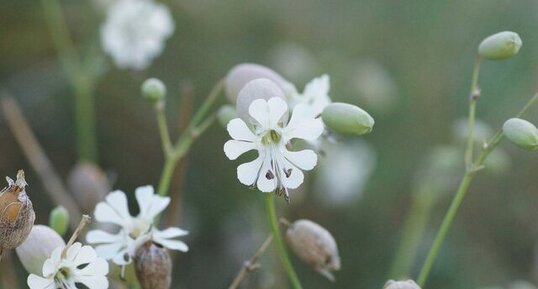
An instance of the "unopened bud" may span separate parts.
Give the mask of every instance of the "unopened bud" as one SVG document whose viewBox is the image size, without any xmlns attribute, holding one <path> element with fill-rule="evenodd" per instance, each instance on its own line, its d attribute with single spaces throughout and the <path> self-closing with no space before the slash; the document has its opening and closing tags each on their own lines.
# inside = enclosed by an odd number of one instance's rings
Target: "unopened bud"
<svg viewBox="0 0 538 289">
<path fill-rule="evenodd" d="M 135 255 L 135 267 L 138 280 L 142 289 L 169 289 L 171 284 L 171 278 L 172 262 L 168 251 L 164 248 L 150 241 L 148 241 L 137 249 Z"/>
<path fill-rule="evenodd" d="M 52 210 L 49 216 L 49 226 L 56 231 L 59 235 L 64 236 L 67 230 L 69 223 L 69 214 L 67 210 L 67 209 L 62 206 L 58 206 Z"/>
<path fill-rule="evenodd" d="M 387 281 L 383 289 L 420 289 L 420 288 L 413 280 L 399 281 L 390 280 L 388 281 Z"/>
<path fill-rule="evenodd" d="M 77 164 L 71 171 L 68 177 L 67 184 L 69 189 L 79 205 L 84 211 L 89 212 L 93 211 L 97 203 L 103 200 L 106 195 L 111 189 L 109 181 L 106 175 L 101 168 L 94 164 L 89 162 L 83 162 Z"/>
<path fill-rule="evenodd" d="M 274 97 L 278 97 L 286 101 L 284 93 L 280 87 L 274 82 L 268 79 L 260 78 L 261 79 L 256 79 L 249 82 L 241 89 L 237 98 L 236 106 L 236 110 L 239 117 L 243 119 L 247 124 L 251 122 L 251 117 L 249 113 L 249 108 L 253 101 L 259 99 L 263 99 L 268 100 Z"/>
<path fill-rule="evenodd" d="M 40 225 L 34 225 L 26 240 L 21 245 L 16 248 L 16 252 L 23 266 L 29 274 L 35 274 L 41 277 L 42 273 L 43 263 L 49 258 L 53 250 L 58 247 L 63 247 L 66 245 L 61 236 L 48 226 Z"/>
<path fill-rule="evenodd" d="M 330 280 L 334 282 L 334 277 L 331 271 L 336 271 L 340 269 L 341 264 L 336 242 L 331 234 L 323 227 L 309 220 L 301 219 L 289 225 L 286 235 L 286 240 L 293 251 L 297 256 L 321 274 Z"/>
<path fill-rule="evenodd" d="M 538 150 L 538 129 L 531 123 L 525 120 L 517 118 L 512 118 L 503 123 L 503 132 L 506 137 L 513 143 L 521 148 L 528 150 Z"/>
<path fill-rule="evenodd" d="M 224 105 L 218 110 L 217 117 L 219 122 L 223 127 L 227 127 L 228 122 L 231 120 L 238 117 L 237 114 L 236 109 L 231 105 Z"/>
<path fill-rule="evenodd" d="M 8 183 L 8 187 L 3 189 L 0 193 L 0 257 L 3 250 L 16 248 L 18 246 L 26 239 L 31 230 L 35 220 L 35 215 L 31 201 L 25 191 L 27 184 L 25 180 L 23 171 L 19 170 L 17 174 L 17 178 L 15 182 L 7 176 L 6 179 Z"/>
<path fill-rule="evenodd" d="M 493 60 L 502 60 L 513 56 L 517 54 L 522 45 L 522 41 L 518 34 L 514 32 L 508 31 L 504 31 L 492 35 L 484 39 L 480 44 L 478 50 L 480 56 L 486 59 Z"/>
<path fill-rule="evenodd" d="M 164 99 L 166 95 L 166 91 L 167 91 L 166 87 L 162 81 L 156 78 L 150 78 L 146 80 L 145 80 L 141 87 L 142 95 L 148 100 L 153 103 L 156 103 Z"/>
<path fill-rule="evenodd" d="M 322 119 L 326 126 L 338 133 L 350 135 L 361 135 L 366 134 L 372 131 L 374 124 L 374 119 L 365 111 L 357 106 L 345 103 L 331 103 L 322 111 Z"/>
<path fill-rule="evenodd" d="M 261 78 L 269 79 L 279 86 L 282 91 L 287 95 L 290 94 L 296 90 L 293 84 L 290 83 L 277 73 L 269 68 L 258 64 L 247 63 L 237 65 L 230 70 L 227 75 L 225 81 L 225 90 L 227 98 L 229 99 L 231 103 L 236 103 L 239 93 L 247 83 L 253 80 Z"/>
</svg>

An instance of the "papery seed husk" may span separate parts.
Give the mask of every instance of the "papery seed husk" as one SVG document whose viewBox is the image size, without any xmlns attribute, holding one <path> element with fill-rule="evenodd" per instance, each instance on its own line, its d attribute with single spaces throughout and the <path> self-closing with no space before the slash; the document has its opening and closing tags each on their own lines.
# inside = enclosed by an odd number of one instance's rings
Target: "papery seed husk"
<svg viewBox="0 0 538 289">
<path fill-rule="evenodd" d="M 135 268 L 137 277 L 142 289 L 169 289 L 171 284 L 171 280 L 172 262 L 167 249 L 152 242 L 153 241 L 149 241 L 138 248 L 135 255 Z"/>
<path fill-rule="evenodd" d="M 25 191 L 27 184 L 24 178 L 24 172 L 20 169 L 17 174 L 17 180 L 14 181 L 8 177 L 5 177 L 9 185 L 0 192 L 0 255 L 2 250 L 15 248 L 21 244 L 27 237 L 31 230 L 35 220 L 35 215 L 31 201 Z"/>
<path fill-rule="evenodd" d="M 35 274 L 41 277 L 42 273 L 43 264 L 47 258 L 48 259 L 55 248 L 66 245 L 65 242 L 59 234 L 50 227 L 43 225 L 34 225 L 30 233 L 24 242 L 16 248 L 16 252 L 23 266 L 29 274 Z"/>
<path fill-rule="evenodd" d="M 340 259 L 336 242 L 331 234 L 323 227 L 309 220 L 303 219 L 296 221 L 289 226 L 286 235 L 286 239 L 290 247 L 297 256 L 331 281 L 335 281 L 331 271 L 340 270 Z"/>
</svg>

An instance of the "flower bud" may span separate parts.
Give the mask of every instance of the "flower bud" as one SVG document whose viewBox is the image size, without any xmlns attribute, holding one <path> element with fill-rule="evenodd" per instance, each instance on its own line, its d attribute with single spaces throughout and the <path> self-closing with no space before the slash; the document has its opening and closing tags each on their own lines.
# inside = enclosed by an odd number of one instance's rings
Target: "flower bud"
<svg viewBox="0 0 538 289">
<path fill-rule="evenodd" d="M 83 162 L 77 164 L 71 171 L 68 177 L 67 184 L 69 189 L 79 205 L 84 211 L 89 212 L 93 211 L 96 204 L 102 200 L 111 189 L 109 181 L 106 175 L 101 168 L 94 164 L 89 162 Z"/>
<path fill-rule="evenodd" d="M 478 50 L 479 55 L 485 59 L 494 60 L 502 60 L 513 56 L 517 54 L 522 45 L 522 41 L 518 34 L 514 32 L 508 31 L 504 31 L 492 35 L 484 39 L 480 44 Z"/>
<path fill-rule="evenodd" d="M 67 210 L 62 206 L 58 206 L 52 210 L 49 216 L 49 225 L 52 229 L 62 236 L 64 236 L 67 230 L 69 223 L 69 214 Z"/>
<path fill-rule="evenodd" d="M 512 118 L 503 123 L 503 132 L 506 137 L 513 143 L 521 148 L 528 150 L 538 150 L 538 129 L 531 123 L 525 120 L 517 118 Z"/>
<path fill-rule="evenodd" d="M 150 241 L 148 241 L 137 249 L 135 255 L 135 268 L 137 277 L 142 289 L 169 289 L 171 284 L 171 278 L 172 262 L 169 254 L 166 249 Z"/>
<path fill-rule="evenodd" d="M 219 122 L 222 126 L 226 128 L 229 121 L 233 119 L 238 117 L 237 114 L 236 109 L 231 105 L 224 105 L 218 110 L 217 117 Z"/>
<path fill-rule="evenodd" d="M 225 81 L 225 90 L 227 98 L 229 99 L 231 103 L 236 103 L 238 96 L 240 92 L 246 84 L 253 80 L 261 78 L 269 79 L 278 85 L 283 92 L 287 95 L 290 94 L 296 90 L 293 84 L 290 83 L 277 73 L 269 68 L 258 64 L 247 63 L 237 65 L 230 70 L 227 75 Z"/>
<path fill-rule="evenodd" d="M 335 271 L 340 269 L 340 259 L 336 242 L 333 237 L 326 229 L 315 223 L 309 220 L 303 219 L 294 222 L 288 227 L 286 235 L 286 241 L 294 253 L 301 259 L 325 277 L 334 282 L 334 277 L 331 271 Z"/>
<path fill-rule="evenodd" d="M 141 87 L 142 95 L 148 100 L 153 103 L 156 103 L 164 99 L 166 95 L 166 91 L 167 91 L 166 87 L 162 81 L 156 78 L 150 78 L 146 80 L 145 80 Z"/>
<path fill-rule="evenodd" d="M 338 133 L 353 135 L 362 135 L 372 131 L 374 124 L 374 119 L 365 111 L 357 106 L 345 103 L 331 103 L 322 111 L 322 118 L 326 126 Z"/>
<path fill-rule="evenodd" d="M 254 100 L 259 99 L 263 99 L 268 100 L 274 97 L 279 97 L 286 101 L 284 93 L 280 87 L 274 82 L 268 79 L 260 78 L 261 79 L 256 79 L 249 82 L 241 89 L 237 98 L 236 106 L 236 110 L 239 117 L 243 119 L 247 124 L 251 122 L 251 118 L 249 113 L 249 109 L 250 105 Z"/>
<path fill-rule="evenodd" d="M 3 249 L 13 249 L 20 245 L 27 237 L 31 230 L 35 220 L 35 215 L 31 201 L 25 191 L 27 184 L 25 180 L 23 171 L 19 170 L 17 174 L 17 178 L 15 182 L 7 176 L 6 179 L 8 183 L 8 187 L 3 189 L 0 193 L 0 257 Z"/>
<path fill-rule="evenodd" d="M 383 289 L 420 289 L 420 288 L 413 280 L 399 281 L 390 280 L 388 281 L 387 281 Z"/>
<path fill-rule="evenodd" d="M 48 259 L 55 248 L 66 245 L 61 236 L 48 226 L 40 225 L 34 225 L 28 237 L 20 246 L 16 248 L 16 252 L 23 266 L 29 274 L 35 274 L 41 276 L 42 274 L 43 263 Z"/>
</svg>

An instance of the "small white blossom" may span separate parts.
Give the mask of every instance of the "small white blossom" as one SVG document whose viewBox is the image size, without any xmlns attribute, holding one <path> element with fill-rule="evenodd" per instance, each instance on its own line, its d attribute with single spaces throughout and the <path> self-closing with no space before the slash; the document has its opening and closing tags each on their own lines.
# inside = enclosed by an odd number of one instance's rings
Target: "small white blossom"
<svg viewBox="0 0 538 289">
<path fill-rule="evenodd" d="M 98 257 L 92 246 L 83 246 L 77 242 L 68 248 L 64 256 L 62 256 L 63 246 L 55 248 L 50 257 L 43 263 L 42 276 L 31 274 L 28 276 L 27 283 L 30 289 L 75 289 L 80 287 L 75 284 L 79 283 L 90 289 L 106 289 L 109 285 L 106 276 L 109 270 L 108 263 L 103 259 Z"/>
<path fill-rule="evenodd" d="M 258 156 L 255 160 L 240 165 L 237 169 L 237 177 L 241 183 L 250 186 L 256 185 L 261 192 L 271 192 L 275 191 L 279 194 L 284 194 L 287 200 L 289 198 L 288 189 L 295 189 L 303 183 L 304 176 L 301 170 L 310 170 L 314 168 L 317 162 L 317 155 L 313 150 L 291 151 L 286 147 L 292 139 L 316 140 L 323 131 L 323 125 L 320 119 L 316 119 L 309 107 L 300 103 L 294 107 L 289 123 L 285 121 L 288 110 L 286 102 L 279 97 L 273 97 L 268 100 L 262 99 L 255 99 L 249 107 L 249 114 L 252 119 L 251 128 L 242 119 L 237 118 L 230 121 L 227 128 L 232 140 L 227 141 L 224 146 L 224 152 L 229 159 L 234 160 L 249 150 L 258 150 Z"/>
<path fill-rule="evenodd" d="M 162 231 L 155 228 L 153 221 L 168 205 L 170 201 L 170 197 L 164 197 L 154 194 L 154 189 L 150 186 L 144 186 L 136 189 L 135 194 L 140 210 L 139 216 L 133 217 L 129 212 L 126 194 L 121 191 L 116 191 L 109 193 L 104 202 L 97 204 L 94 214 L 97 221 L 117 225 L 121 228 L 117 234 L 113 234 L 100 230 L 93 230 L 87 233 L 86 239 L 90 243 L 97 244 L 96 249 L 98 255 L 119 265 L 125 265 L 130 263 L 138 247 L 150 240 L 168 249 L 177 250 L 184 252 L 188 251 L 187 245 L 183 241 L 174 240 L 174 238 L 187 235 L 188 232 L 176 227 L 172 227 Z"/>
<path fill-rule="evenodd" d="M 322 112 L 325 107 L 331 103 L 331 100 L 329 96 L 330 84 L 329 76 L 325 74 L 321 76 L 316 78 L 307 83 L 302 94 L 297 92 L 292 94 L 290 102 L 292 107 L 294 107 L 298 104 L 303 104 L 309 107 L 312 111 L 315 116 L 319 116 Z"/>
<path fill-rule="evenodd" d="M 142 70 L 149 66 L 152 60 L 163 52 L 165 40 L 171 36 L 174 30 L 174 23 L 172 17 L 168 8 L 162 4 L 155 3 L 151 0 L 119 0 L 113 4 L 109 8 L 106 21 L 101 28 L 101 39 L 103 48 L 113 59 L 116 65 L 120 68 L 129 68 L 137 70 Z"/>
</svg>

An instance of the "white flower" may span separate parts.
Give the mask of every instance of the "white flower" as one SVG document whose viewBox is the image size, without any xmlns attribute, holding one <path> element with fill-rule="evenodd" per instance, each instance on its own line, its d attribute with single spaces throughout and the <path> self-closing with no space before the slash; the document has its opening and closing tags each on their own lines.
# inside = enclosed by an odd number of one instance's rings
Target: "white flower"
<svg viewBox="0 0 538 289">
<path fill-rule="evenodd" d="M 108 281 L 106 277 L 109 269 L 108 264 L 104 259 L 98 257 L 92 246 L 83 246 L 78 241 L 68 248 L 65 256 L 62 256 L 63 246 L 55 248 L 50 257 L 43 264 L 42 273 L 43 277 L 33 274 L 28 275 L 27 283 L 30 289 L 73 289 L 80 288 L 77 283 L 83 284 L 85 288 L 94 289 L 104 289 L 108 288 Z"/>
<path fill-rule="evenodd" d="M 273 97 L 268 100 L 262 99 L 255 99 L 249 107 L 249 114 L 252 118 L 252 124 L 250 128 L 242 119 L 237 118 L 230 121 L 227 128 L 232 140 L 227 141 L 224 146 L 224 152 L 229 159 L 234 160 L 247 151 L 258 150 L 258 156 L 255 160 L 240 165 L 237 169 L 237 175 L 240 182 L 250 186 L 255 184 L 261 192 L 270 192 L 275 191 L 279 194 L 285 194 L 286 199 L 289 199 L 288 189 L 295 189 L 303 182 L 304 176 L 301 170 L 310 170 L 314 168 L 317 162 L 317 155 L 311 150 L 289 151 L 287 146 L 292 139 L 316 140 L 323 131 L 323 125 L 320 119 L 316 119 L 309 108 L 302 104 L 298 104 L 293 111 L 289 122 L 285 123 L 284 118 L 288 111 L 288 106 L 285 101 L 278 97 Z"/>
<path fill-rule="evenodd" d="M 312 111 L 315 116 L 319 116 L 322 112 L 325 107 L 331 103 L 331 100 L 329 96 L 330 85 L 329 76 L 325 74 L 312 80 L 306 85 L 302 94 L 296 92 L 292 94 L 290 102 L 292 108 L 299 104 L 303 104 L 308 106 Z"/>
<path fill-rule="evenodd" d="M 103 48 L 113 59 L 116 65 L 120 68 L 130 68 L 138 70 L 144 69 L 150 65 L 151 61 L 161 53 L 164 47 L 165 40 L 171 36 L 174 30 L 174 23 L 168 8 L 161 4 L 156 3 L 151 0 L 120 0 L 109 7 L 106 21 L 101 28 L 101 39 Z"/>
<path fill-rule="evenodd" d="M 153 187 L 149 186 L 143 186 L 136 189 L 135 194 L 140 210 L 138 216 L 134 217 L 130 215 L 128 208 L 127 198 L 125 193 L 121 191 L 116 191 L 109 193 L 104 202 L 97 204 L 94 214 L 97 221 L 105 223 L 110 223 L 118 225 L 121 229 L 117 234 L 113 234 L 100 230 L 93 230 L 87 233 L 86 239 L 89 243 L 96 244 L 101 244 L 95 247 L 98 255 L 119 265 L 125 265 L 130 263 L 138 247 L 150 240 L 169 249 L 185 252 L 189 249 L 184 242 L 172 239 L 189 234 L 188 232 L 176 227 L 172 227 L 162 231 L 155 228 L 153 221 L 169 204 L 171 198 L 155 195 Z"/>
</svg>

